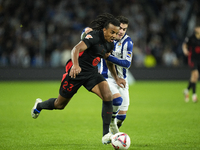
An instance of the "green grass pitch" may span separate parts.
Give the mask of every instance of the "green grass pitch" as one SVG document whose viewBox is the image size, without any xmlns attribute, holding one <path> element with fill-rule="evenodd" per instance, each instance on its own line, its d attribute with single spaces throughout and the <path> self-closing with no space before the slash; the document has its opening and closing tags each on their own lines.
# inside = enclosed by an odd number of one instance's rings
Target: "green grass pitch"
<svg viewBox="0 0 200 150">
<path fill-rule="evenodd" d="M 0 150 L 87 150 L 112 150 L 111 145 L 105 145 L 101 144 L 102 130 L 101 109 L 102 105 L 101 99 L 94 94 L 86 91 L 83 87 L 78 92 L 64 110 L 43 110 L 37 119 L 32 119 L 31 114 L 31 110 L 34 104 L 36 98 L 40 97 L 44 100 L 54 97 L 57 97 L 60 81 L 39 81 L 35 82 L 21 81 L 0 81 L 0 88 L 1 97 L 0 104 Z M 187 103 L 184 102 L 182 90 L 188 85 L 187 81 L 136 81 L 134 85 L 130 86 L 130 94 L 131 104 L 128 111 L 127 118 L 120 131 L 125 132 L 131 137 L 131 143 L 130 150 L 200 150 L 200 103 L 194 103 L 191 101 Z M 197 89 L 197 93 L 200 98 L 200 85 L 198 82 Z"/>
</svg>

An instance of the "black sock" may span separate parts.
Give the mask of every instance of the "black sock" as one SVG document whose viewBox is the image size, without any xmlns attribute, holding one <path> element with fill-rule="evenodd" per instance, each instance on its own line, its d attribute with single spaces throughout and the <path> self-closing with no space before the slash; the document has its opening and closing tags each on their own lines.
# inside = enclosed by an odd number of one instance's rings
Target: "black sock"
<svg viewBox="0 0 200 150">
<path fill-rule="evenodd" d="M 122 126 L 122 122 L 118 122 L 120 123 L 117 123 L 118 129 Z"/>
<path fill-rule="evenodd" d="M 192 84 L 190 80 L 187 88 L 189 91 L 192 86 Z"/>
<path fill-rule="evenodd" d="M 57 98 L 50 98 L 49 100 L 39 103 L 38 104 L 36 108 L 39 112 L 40 111 L 43 109 L 51 110 L 55 109 L 54 103 L 56 99 Z"/>
<path fill-rule="evenodd" d="M 112 103 L 114 102 L 110 101 L 103 101 L 102 112 L 103 127 L 103 136 L 109 132 L 109 126 L 111 121 L 113 110 Z"/>
<path fill-rule="evenodd" d="M 196 92 L 196 83 L 192 83 L 192 86 L 193 94 L 197 93 Z"/>
</svg>

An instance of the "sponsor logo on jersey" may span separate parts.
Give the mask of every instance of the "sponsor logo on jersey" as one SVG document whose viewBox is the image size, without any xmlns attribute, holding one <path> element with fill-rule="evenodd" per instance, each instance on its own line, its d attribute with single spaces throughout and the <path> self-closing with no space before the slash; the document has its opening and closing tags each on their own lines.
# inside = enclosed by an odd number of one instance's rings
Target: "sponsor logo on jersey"
<svg viewBox="0 0 200 150">
<path fill-rule="evenodd" d="M 97 66 L 100 61 L 100 57 L 96 57 L 93 61 L 92 64 L 93 66 Z"/>
<path fill-rule="evenodd" d="M 128 51 L 127 54 L 130 58 L 132 55 L 132 53 Z"/>
<path fill-rule="evenodd" d="M 87 34 L 85 38 L 88 39 L 93 38 L 89 33 L 88 36 Z"/>
<path fill-rule="evenodd" d="M 126 56 L 126 60 L 131 61 L 131 60 L 132 56 L 131 58 L 132 54 L 132 53 L 128 51 Z"/>
</svg>

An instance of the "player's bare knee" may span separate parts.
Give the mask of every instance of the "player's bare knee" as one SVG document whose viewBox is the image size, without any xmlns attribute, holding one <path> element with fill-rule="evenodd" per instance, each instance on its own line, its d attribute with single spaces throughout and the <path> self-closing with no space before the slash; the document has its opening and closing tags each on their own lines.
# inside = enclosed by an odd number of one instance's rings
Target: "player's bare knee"
<svg viewBox="0 0 200 150">
<path fill-rule="evenodd" d="M 195 71 L 192 71 L 191 78 L 192 83 L 193 82 L 197 82 L 199 77 L 199 74 L 197 70 L 193 70 Z"/>
<path fill-rule="evenodd" d="M 65 105 L 59 105 L 55 107 L 57 108 L 55 109 L 62 110 L 65 108 Z"/>
<path fill-rule="evenodd" d="M 103 95 L 103 100 L 106 101 L 112 101 L 113 99 L 112 93 L 110 92 L 108 92 Z"/>
<path fill-rule="evenodd" d="M 61 110 L 65 108 L 66 104 L 64 103 L 54 103 L 55 108 L 59 110 Z"/>
<path fill-rule="evenodd" d="M 191 81 L 196 83 L 198 80 L 198 76 L 194 74 L 193 75 L 191 78 Z"/>
</svg>

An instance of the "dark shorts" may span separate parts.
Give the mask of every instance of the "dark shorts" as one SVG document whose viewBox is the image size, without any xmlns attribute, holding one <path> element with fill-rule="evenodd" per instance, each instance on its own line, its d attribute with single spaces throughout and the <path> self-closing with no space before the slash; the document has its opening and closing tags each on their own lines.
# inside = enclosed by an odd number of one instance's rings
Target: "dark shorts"
<svg viewBox="0 0 200 150">
<path fill-rule="evenodd" d="M 89 75 L 87 71 L 87 73 L 81 72 L 75 79 L 70 77 L 68 73 L 64 74 L 63 77 L 60 88 L 59 93 L 62 96 L 66 98 L 71 98 L 78 90 L 82 85 L 89 91 L 91 91 L 93 87 L 103 81 L 106 81 L 104 77 L 100 74 L 98 72 L 96 73 L 90 73 Z"/>
<path fill-rule="evenodd" d="M 190 66 L 191 70 L 196 70 L 197 69 L 200 73 L 200 62 L 194 61 L 192 61 L 192 60 L 188 62 L 189 66 Z"/>
</svg>

